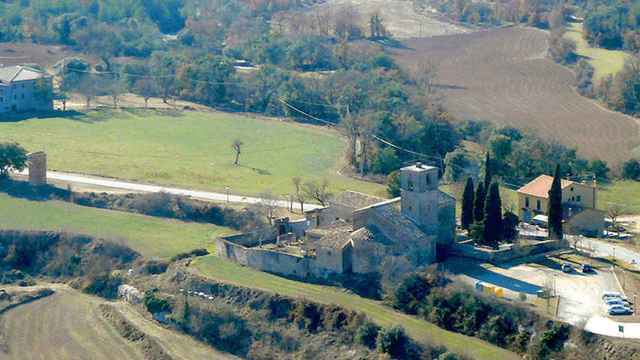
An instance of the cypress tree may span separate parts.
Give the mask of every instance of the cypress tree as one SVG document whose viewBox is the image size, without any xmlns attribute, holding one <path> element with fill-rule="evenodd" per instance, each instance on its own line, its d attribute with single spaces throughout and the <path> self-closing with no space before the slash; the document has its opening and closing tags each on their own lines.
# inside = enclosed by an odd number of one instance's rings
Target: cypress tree
<svg viewBox="0 0 640 360">
<path fill-rule="evenodd" d="M 560 170 L 560 165 L 558 164 L 556 168 L 552 185 L 549 191 L 548 214 L 549 234 L 549 238 L 556 239 L 562 239 L 563 235 L 562 222 L 563 218 L 562 199 L 561 177 Z"/>
<path fill-rule="evenodd" d="M 485 243 L 494 247 L 497 248 L 500 241 L 502 241 L 503 235 L 503 228 L 502 207 L 498 183 L 495 182 L 490 185 L 486 200 L 484 223 L 484 237 Z"/>
<path fill-rule="evenodd" d="M 475 195 L 474 215 L 474 219 L 476 223 L 481 222 L 484 218 L 485 199 L 486 195 L 484 186 L 483 182 L 479 182 L 477 188 Z"/>
<path fill-rule="evenodd" d="M 485 162 L 485 168 L 484 187 L 486 192 L 488 193 L 489 188 L 491 184 L 492 176 L 493 176 L 491 166 L 491 161 L 489 152 L 486 153 Z"/>
<path fill-rule="evenodd" d="M 462 199 L 462 207 L 461 224 L 463 229 L 469 230 L 474 221 L 474 186 L 473 181 L 471 177 L 469 177 L 466 183 Z"/>
</svg>

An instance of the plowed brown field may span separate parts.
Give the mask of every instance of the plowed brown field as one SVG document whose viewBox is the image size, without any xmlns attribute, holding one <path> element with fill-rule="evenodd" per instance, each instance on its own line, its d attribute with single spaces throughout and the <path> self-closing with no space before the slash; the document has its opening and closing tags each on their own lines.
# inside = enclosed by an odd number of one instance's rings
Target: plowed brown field
<svg viewBox="0 0 640 360">
<path fill-rule="evenodd" d="M 129 341 L 121 336 L 117 331 L 100 313 L 98 305 L 106 301 L 83 294 L 62 285 L 53 285 L 56 293 L 43 299 L 19 306 L 7 312 L 0 317 L 0 331 L 5 342 L 6 352 L 0 349 L 0 359 L 15 360 L 40 359 L 38 360 L 57 359 L 102 360 L 123 359 L 144 360 L 145 357 L 139 344 Z M 143 317 L 127 305 L 121 303 L 113 303 L 127 318 L 134 325 L 148 336 L 154 337 L 165 351 L 175 360 L 222 359 L 235 359 L 235 357 L 221 353 L 184 335 L 169 330 Z"/>
<path fill-rule="evenodd" d="M 396 51 L 396 57 L 402 65 L 410 66 L 424 59 L 431 59 L 439 64 L 437 81 L 450 111 L 458 119 L 486 120 L 501 125 L 507 125 L 532 130 L 539 135 L 577 148 L 579 153 L 590 158 L 601 158 L 614 165 L 631 157 L 633 151 L 640 143 L 640 128 L 636 119 L 607 110 L 593 101 L 578 94 L 573 87 L 575 77 L 572 71 L 554 62 L 546 56 L 548 36 L 546 32 L 530 28 L 512 27 L 471 33 L 410 40 L 405 42 L 409 49 Z"/>
</svg>

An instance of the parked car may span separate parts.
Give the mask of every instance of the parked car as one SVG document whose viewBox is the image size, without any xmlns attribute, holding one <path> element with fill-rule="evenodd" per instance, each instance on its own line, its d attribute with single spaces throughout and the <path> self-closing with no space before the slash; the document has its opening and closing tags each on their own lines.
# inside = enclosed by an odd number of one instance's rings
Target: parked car
<svg viewBox="0 0 640 360">
<path fill-rule="evenodd" d="M 630 308 L 623 306 L 619 305 L 616 305 L 609 307 L 607 311 L 609 315 L 628 315 L 633 313 L 633 312 Z"/>
<path fill-rule="evenodd" d="M 604 300 L 608 298 L 622 298 L 623 296 L 620 292 L 610 291 L 605 291 L 602 296 L 603 301 Z"/>
<path fill-rule="evenodd" d="M 612 306 L 617 305 L 628 306 L 628 303 L 623 300 L 619 298 L 610 298 L 604 301 L 604 302 L 606 306 Z"/>
<path fill-rule="evenodd" d="M 589 273 L 594 272 L 593 268 L 590 264 L 586 264 L 586 263 L 581 265 L 581 272 L 584 273 Z"/>
<path fill-rule="evenodd" d="M 574 269 L 571 264 L 565 263 L 564 262 L 561 267 L 562 272 L 566 273 L 570 273 L 574 271 Z"/>
</svg>

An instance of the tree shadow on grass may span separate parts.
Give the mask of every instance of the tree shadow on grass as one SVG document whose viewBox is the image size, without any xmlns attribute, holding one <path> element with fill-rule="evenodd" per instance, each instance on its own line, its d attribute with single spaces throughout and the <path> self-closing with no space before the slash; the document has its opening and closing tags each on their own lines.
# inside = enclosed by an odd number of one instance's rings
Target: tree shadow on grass
<svg viewBox="0 0 640 360">
<path fill-rule="evenodd" d="M 19 122 L 32 119 L 62 118 L 64 118 L 79 121 L 85 121 L 85 114 L 74 110 L 69 110 L 67 111 L 60 111 L 38 112 L 13 113 L 0 115 L 0 123 L 4 123 Z"/>
<path fill-rule="evenodd" d="M 262 169 L 244 165 L 238 165 L 238 167 L 241 167 L 252 170 L 253 171 L 259 175 L 266 176 L 271 175 L 273 174 L 269 171 L 265 169 Z"/>
<path fill-rule="evenodd" d="M 70 198 L 70 194 L 68 190 L 62 189 L 48 184 L 37 186 L 32 186 L 29 182 L 16 180 L 9 178 L 0 179 L 0 193 L 4 193 L 12 197 L 34 201 L 62 200 Z"/>
</svg>

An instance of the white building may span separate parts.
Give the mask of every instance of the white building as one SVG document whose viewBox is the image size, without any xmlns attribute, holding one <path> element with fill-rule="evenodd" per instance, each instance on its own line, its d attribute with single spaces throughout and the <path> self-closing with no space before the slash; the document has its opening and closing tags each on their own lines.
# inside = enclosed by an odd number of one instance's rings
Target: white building
<svg viewBox="0 0 640 360">
<path fill-rule="evenodd" d="M 14 113 L 32 111 L 49 111 L 53 109 L 52 84 L 52 80 L 51 76 L 40 70 L 26 66 L 12 66 L 8 67 L 0 67 L 0 113 Z"/>
</svg>

